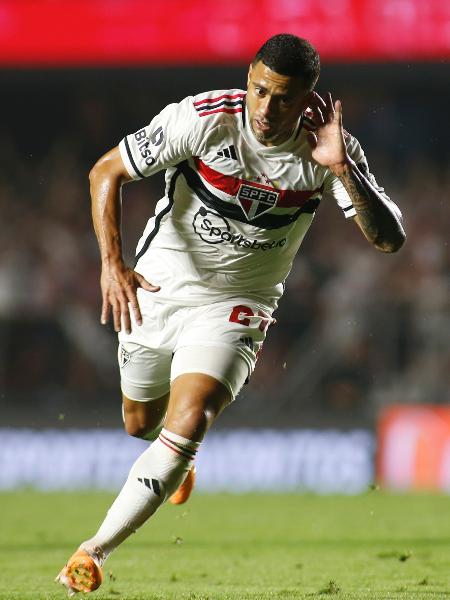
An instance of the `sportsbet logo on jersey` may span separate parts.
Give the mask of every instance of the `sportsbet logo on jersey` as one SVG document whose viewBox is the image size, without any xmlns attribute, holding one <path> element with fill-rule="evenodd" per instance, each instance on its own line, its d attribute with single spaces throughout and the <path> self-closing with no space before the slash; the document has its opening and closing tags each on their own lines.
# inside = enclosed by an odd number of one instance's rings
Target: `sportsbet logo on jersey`
<svg viewBox="0 0 450 600">
<path fill-rule="evenodd" d="M 196 234 L 205 242 L 209 244 L 218 244 L 227 243 L 239 247 L 243 247 L 255 250 L 260 250 L 265 251 L 284 246 L 286 242 L 286 238 L 282 238 L 271 242 L 261 242 L 257 240 L 247 238 L 240 233 L 233 233 L 228 221 L 220 215 L 205 208 L 201 207 L 195 215 L 193 221 L 193 227 Z"/>
</svg>

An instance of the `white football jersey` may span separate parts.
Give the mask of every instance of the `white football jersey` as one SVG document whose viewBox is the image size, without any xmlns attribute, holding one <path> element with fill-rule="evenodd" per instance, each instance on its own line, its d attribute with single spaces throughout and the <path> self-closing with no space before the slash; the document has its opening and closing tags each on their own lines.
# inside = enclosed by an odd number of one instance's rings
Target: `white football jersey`
<svg viewBox="0 0 450 600">
<path fill-rule="evenodd" d="M 266 147 L 256 139 L 249 124 L 245 104 L 246 91 L 234 89 L 207 92 L 167 106 L 148 125 L 124 138 L 119 145 L 121 156 L 132 179 L 148 177 L 162 169 L 166 169 L 166 188 L 164 197 L 158 202 L 154 216 L 148 222 L 137 247 L 135 269 L 151 282 L 162 287 L 153 299 L 185 305 L 196 305 L 234 297 L 246 297 L 275 309 L 294 258 L 311 223 L 322 196 L 333 197 L 349 218 L 356 214 L 350 199 L 341 182 L 331 172 L 314 161 L 306 137 L 313 124 L 306 115 L 302 116 L 291 137 L 278 147 Z M 349 155 L 368 172 L 365 156 L 357 140 L 350 135 L 346 140 Z"/>
</svg>

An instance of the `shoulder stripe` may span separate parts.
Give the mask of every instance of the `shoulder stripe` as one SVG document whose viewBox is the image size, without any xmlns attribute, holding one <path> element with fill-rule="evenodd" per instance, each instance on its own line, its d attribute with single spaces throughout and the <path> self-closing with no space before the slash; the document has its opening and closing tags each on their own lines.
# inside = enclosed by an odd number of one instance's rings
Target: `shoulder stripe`
<svg viewBox="0 0 450 600">
<path fill-rule="evenodd" d="M 203 99 L 198 101 L 194 102 L 194 106 L 198 106 L 202 104 L 216 102 L 223 99 L 224 98 L 226 98 L 230 100 L 238 98 L 244 98 L 246 94 L 244 93 L 240 93 L 232 95 L 228 94 L 224 94 L 220 96 L 216 97 Z"/>
<path fill-rule="evenodd" d="M 209 110 L 224 106 L 231 107 L 241 107 L 242 105 L 242 100 L 233 101 L 231 100 L 223 100 L 221 101 L 216 103 L 212 103 L 204 106 L 198 107 L 196 107 L 197 112 L 201 112 L 207 110 Z"/>
<path fill-rule="evenodd" d="M 232 109 L 226 108 L 221 108 L 213 110 L 209 110 L 199 113 L 200 118 L 201 117 L 206 116 L 212 114 L 223 112 L 224 113 L 231 114 L 235 114 L 243 112 L 243 107 L 239 107 L 241 108 Z"/>
<path fill-rule="evenodd" d="M 136 173 L 139 177 L 144 178 L 144 176 L 140 171 L 137 166 L 131 152 L 129 144 L 127 137 L 125 137 L 124 140 L 127 153 L 131 164 Z"/>
</svg>

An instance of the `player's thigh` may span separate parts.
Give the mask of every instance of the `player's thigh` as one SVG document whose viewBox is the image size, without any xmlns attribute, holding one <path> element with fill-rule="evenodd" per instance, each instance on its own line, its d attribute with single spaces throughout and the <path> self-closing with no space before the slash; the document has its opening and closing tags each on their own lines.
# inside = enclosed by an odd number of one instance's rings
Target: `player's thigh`
<svg viewBox="0 0 450 600">
<path fill-rule="evenodd" d="M 268 326 L 273 320 L 268 308 L 244 299 L 227 300 L 206 306 L 192 308 L 177 343 L 172 364 L 171 381 L 180 374 L 197 372 L 212 376 L 225 385 L 230 392 L 233 401 L 253 372 L 265 338 Z"/>
<path fill-rule="evenodd" d="M 265 334 L 266 325 L 271 317 L 266 313 L 258 315 L 261 310 L 257 307 L 251 308 L 245 305 L 222 302 L 208 306 L 189 309 L 172 361 L 171 376 L 172 384 L 166 426 L 175 432 L 195 440 L 200 440 L 206 431 L 225 406 L 235 398 L 253 371 Z"/>
<path fill-rule="evenodd" d="M 119 344 L 118 355 L 122 395 L 124 419 L 127 430 L 134 435 L 144 434 L 158 426 L 164 417 L 166 411 L 170 387 L 171 353 L 165 352 L 128 341 L 121 340 Z"/>
<path fill-rule="evenodd" d="M 222 390 L 226 390 L 226 404 L 234 400 L 244 384 L 248 381 L 250 370 L 247 357 L 243 355 L 241 348 L 228 344 L 182 346 L 175 351 L 172 361 L 171 372 L 171 397 L 175 386 L 179 384 L 180 378 L 188 374 L 203 375 L 215 381 L 217 385 L 217 396 L 223 397 Z M 198 386 L 198 393 L 194 393 L 195 389 L 195 378 L 191 380 L 192 395 L 199 396 L 202 388 Z M 212 391 L 212 387 L 208 388 Z"/>
<path fill-rule="evenodd" d="M 143 322 L 139 327 L 132 318 L 132 329 L 129 334 L 123 331 L 119 333 L 118 359 L 120 371 L 122 393 L 128 399 L 135 402 L 150 402 L 160 399 L 168 393 L 170 388 L 170 366 L 178 332 L 178 326 L 175 317 L 176 307 L 153 301 L 153 295 L 139 288 L 138 293 Z"/>
</svg>

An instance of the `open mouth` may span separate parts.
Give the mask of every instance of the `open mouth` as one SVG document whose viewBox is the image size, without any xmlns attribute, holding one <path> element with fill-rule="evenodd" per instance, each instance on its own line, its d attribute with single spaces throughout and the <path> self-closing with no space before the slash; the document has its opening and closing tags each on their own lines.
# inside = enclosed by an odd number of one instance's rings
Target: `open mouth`
<svg viewBox="0 0 450 600">
<path fill-rule="evenodd" d="M 271 137 L 275 134 L 275 127 L 274 123 L 267 123 L 267 121 L 261 121 L 258 119 L 253 120 L 253 126 L 254 130 L 258 132 L 258 133 L 266 138 Z"/>
<path fill-rule="evenodd" d="M 272 124 L 270 124 L 266 122 L 255 119 L 255 123 L 258 129 L 261 131 L 265 133 L 270 131 L 273 127 Z"/>
</svg>

